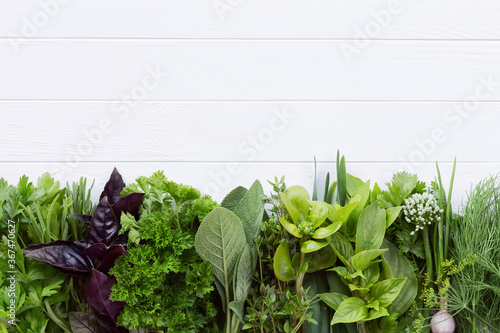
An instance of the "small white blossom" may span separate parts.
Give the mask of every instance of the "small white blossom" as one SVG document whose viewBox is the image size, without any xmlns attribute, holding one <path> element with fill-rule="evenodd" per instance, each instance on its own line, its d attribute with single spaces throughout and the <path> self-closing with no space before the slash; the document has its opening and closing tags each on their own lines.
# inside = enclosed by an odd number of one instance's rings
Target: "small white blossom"
<svg viewBox="0 0 500 333">
<path fill-rule="evenodd" d="M 409 223 L 415 224 L 415 231 L 410 232 L 413 235 L 420 230 L 423 230 L 424 226 L 440 221 L 443 210 L 439 206 L 436 198 L 434 195 L 426 193 L 420 194 L 416 193 L 404 201 L 403 211 L 405 215 L 405 220 Z"/>
</svg>

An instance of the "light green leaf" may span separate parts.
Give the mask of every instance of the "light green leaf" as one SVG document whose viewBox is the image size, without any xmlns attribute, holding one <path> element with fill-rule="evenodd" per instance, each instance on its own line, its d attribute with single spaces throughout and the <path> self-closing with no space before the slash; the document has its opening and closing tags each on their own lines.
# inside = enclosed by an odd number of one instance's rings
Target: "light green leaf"
<svg viewBox="0 0 500 333">
<path fill-rule="evenodd" d="M 289 233 L 294 236 L 298 238 L 301 238 L 302 236 L 298 228 L 295 224 L 288 222 L 284 217 L 280 217 L 279 220 L 280 222 L 287 231 Z"/>
<path fill-rule="evenodd" d="M 340 159 L 340 154 L 338 150 L 337 153 L 336 167 L 337 171 L 337 180 L 338 184 L 337 189 L 338 194 L 337 199 L 340 205 L 344 207 L 347 196 L 346 181 L 347 176 L 346 169 L 345 157 L 343 155 Z"/>
<path fill-rule="evenodd" d="M 295 273 L 290 256 L 289 246 L 286 241 L 281 243 L 276 251 L 273 262 L 273 266 L 275 274 L 278 279 L 282 281 L 291 281 L 296 278 Z"/>
<path fill-rule="evenodd" d="M 394 279 L 389 279 L 381 281 L 375 284 L 371 288 L 371 295 L 374 300 L 378 300 L 381 306 L 387 307 L 389 305 L 394 301 L 399 294 L 407 278 L 392 278 Z"/>
<path fill-rule="evenodd" d="M 264 206 L 263 201 L 265 197 L 261 184 L 257 179 L 252 185 L 238 204 L 234 211 L 235 215 L 238 216 L 243 224 L 247 243 L 251 247 L 253 247 L 255 238 L 259 232 L 264 212 Z"/>
<path fill-rule="evenodd" d="M 367 317 L 368 313 L 368 309 L 365 301 L 359 298 L 355 297 L 351 297 L 342 301 L 334 315 L 332 319 L 331 324 L 332 325 L 339 323 L 350 323 L 357 322 L 363 320 Z"/>
<path fill-rule="evenodd" d="M 388 227 L 396 220 L 399 215 L 402 208 L 402 206 L 398 206 L 396 207 L 391 207 L 387 209 L 386 210 L 386 228 L 390 228 Z"/>
<path fill-rule="evenodd" d="M 347 191 L 348 195 L 352 197 L 356 190 L 362 186 L 363 186 L 364 182 L 360 179 L 347 173 L 346 176 L 346 183 Z"/>
<path fill-rule="evenodd" d="M 370 195 L 370 203 L 373 203 L 377 201 L 377 199 L 378 195 L 382 193 L 382 191 L 378 185 L 379 184 L 375 183 Z"/>
<path fill-rule="evenodd" d="M 357 224 L 358 224 L 358 219 L 366 204 L 369 198 L 370 192 L 370 181 L 368 181 L 359 188 L 354 192 L 349 202 L 350 203 L 357 202 L 357 204 L 350 214 L 346 224 L 347 237 L 351 237 L 355 233 Z"/>
<path fill-rule="evenodd" d="M 310 213 L 310 220 L 313 224 L 313 227 L 316 228 L 322 225 L 325 221 L 328 216 L 329 208 L 330 207 L 332 206 L 326 203 L 317 201 L 313 201 L 312 203 L 312 207 Z"/>
<path fill-rule="evenodd" d="M 241 254 L 246 243 L 245 233 L 241 222 L 237 216 L 232 212 L 222 207 L 217 207 L 210 213 L 205 218 L 198 229 L 195 238 L 195 249 L 203 260 L 211 263 L 214 276 L 217 278 L 224 288 L 229 288 L 233 277 L 233 274 L 236 263 Z"/>
<path fill-rule="evenodd" d="M 366 321 L 377 319 L 377 318 L 389 316 L 389 313 L 386 308 L 382 307 L 381 306 L 378 310 L 374 309 L 372 309 L 370 310 L 366 319 Z"/>
<path fill-rule="evenodd" d="M 338 221 L 331 223 L 329 226 L 321 228 L 316 229 L 314 233 L 310 236 L 313 238 L 318 239 L 324 239 L 328 237 L 340 229 L 342 225 L 342 221 Z"/>
<path fill-rule="evenodd" d="M 386 213 L 384 209 L 379 207 L 378 203 L 373 203 L 364 209 L 359 218 L 356 235 L 356 253 L 366 250 L 379 249 L 382 244 L 384 238 L 386 226 Z"/>
<path fill-rule="evenodd" d="M 330 293 L 323 293 L 318 295 L 322 301 L 335 310 L 337 310 L 339 306 L 344 300 L 348 298 L 348 296 L 338 293 L 332 292 Z"/>
<path fill-rule="evenodd" d="M 330 243 L 326 240 L 322 240 L 318 241 L 312 240 L 308 240 L 304 242 L 301 245 L 300 251 L 303 253 L 309 253 L 317 251 L 324 247 L 328 245 Z"/>
<path fill-rule="evenodd" d="M 309 211 L 311 207 L 311 201 L 309 195 L 307 191 L 304 187 L 296 185 L 288 188 L 284 193 L 280 193 L 280 196 L 283 202 L 295 225 L 299 225 L 300 222 L 307 219 L 309 214 Z"/>
<path fill-rule="evenodd" d="M 356 206 L 357 206 L 358 203 L 355 198 L 352 202 L 350 200 L 350 203 L 343 207 L 338 206 L 330 206 L 329 215 L 329 219 L 334 222 L 340 221 L 343 225 L 347 221 L 351 213 Z M 359 196 L 356 198 L 360 198 Z"/>
<path fill-rule="evenodd" d="M 382 254 L 388 250 L 386 249 L 381 249 L 377 250 L 366 250 L 358 253 L 353 256 L 351 262 L 353 267 L 357 270 L 362 271 L 374 263 L 374 259 L 381 255 Z"/>
<path fill-rule="evenodd" d="M 370 292 L 370 289 L 368 288 L 359 287 L 359 286 L 352 284 L 347 285 L 352 292 L 357 291 L 359 291 L 363 296 Z"/>
</svg>

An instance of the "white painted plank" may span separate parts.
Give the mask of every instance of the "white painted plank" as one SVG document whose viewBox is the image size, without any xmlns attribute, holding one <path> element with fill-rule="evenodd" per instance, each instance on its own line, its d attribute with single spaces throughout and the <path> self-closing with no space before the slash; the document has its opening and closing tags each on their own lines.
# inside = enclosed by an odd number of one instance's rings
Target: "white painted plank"
<svg viewBox="0 0 500 333">
<path fill-rule="evenodd" d="M 313 163 L 240 163 L 232 166 L 225 163 L 149 163 L 133 162 L 135 163 L 82 163 L 73 168 L 60 172 L 53 173 L 56 179 L 64 182 L 78 180 L 82 175 L 91 179 L 96 179 L 93 195 L 94 200 L 98 199 L 100 193 L 112 170 L 116 166 L 127 184 L 131 182 L 140 175 L 148 175 L 157 170 L 164 170 L 168 178 L 174 181 L 191 185 L 199 188 L 202 192 L 212 194 L 215 199 L 219 201 L 233 188 L 237 186 L 250 186 L 255 179 L 259 179 L 262 183 L 267 194 L 272 190 L 267 180 L 285 175 L 287 185 L 301 185 L 312 191 L 313 178 L 314 172 Z M 500 170 L 500 163 L 458 163 L 457 168 L 452 202 L 456 209 L 466 196 L 466 192 L 470 190 L 471 184 L 475 184 L 490 174 L 497 174 Z M 400 171 L 400 165 L 393 163 L 348 163 L 347 168 L 348 172 L 366 181 L 377 182 L 382 189 L 387 189 L 383 184 L 391 179 L 392 173 Z M 55 171 L 54 163 L 0 163 L 0 176 L 15 184 L 21 175 L 27 174 L 33 182 L 45 171 Z M 436 173 L 434 164 L 425 164 L 409 170 L 419 175 L 419 179 L 428 182 L 434 179 Z M 318 179 L 324 181 L 326 172 L 334 172 L 334 165 L 330 163 L 318 163 Z M 440 163 L 444 186 L 448 186 L 452 163 Z M 318 188 L 322 196 L 323 185 Z M 227 169 L 232 170 L 232 176 L 228 173 Z"/>
<path fill-rule="evenodd" d="M 492 92 L 483 91 L 484 99 L 500 99 L 499 74 L 500 42 L 486 42 L 374 41 L 359 54 L 354 55 L 352 63 L 347 62 L 340 48 L 342 41 L 168 41 L 162 40 L 136 41 L 97 40 L 87 41 L 62 40 L 52 41 L 33 41 L 19 54 L 13 53 L 8 42 L 2 39 L 0 46 L 0 99 L 87 100 L 210 100 L 350 100 L 358 101 L 401 100 L 462 100 L 474 94 L 484 78 L 490 77 L 495 84 L 488 86 Z"/>
<path fill-rule="evenodd" d="M 295 102 L 173 102 L 141 102 L 127 114 L 113 112 L 116 102 L 10 102 L 2 101 L 0 105 L 0 162 L 58 161 L 64 164 L 76 161 L 91 162 L 124 162 L 128 161 L 151 162 L 211 162 L 232 161 L 255 162 L 311 162 L 315 155 L 319 161 L 334 161 L 337 148 L 345 153 L 349 162 L 432 162 L 439 159 L 451 161 L 456 155 L 459 161 L 500 162 L 498 153 L 500 140 L 500 102 L 485 102 L 468 112 L 459 102 Z M 463 108 L 463 114 L 456 111 L 457 106 Z"/>
<path fill-rule="evenodd" d="M 158 1 L 89 0 L 83 1 L 55 0 L 3 0 L 0 4 L 0 37 L 8 37 L 13 35 L 36 38 L 236 38 L 357 38 L 358 31 L 374 31 L 373 38 L 397 39 L 500 39 L 500 2 L 488 0 L 469 1 L 443 0 L 438 2 L 429 0 L 414 1 L 406 0 L 378 0 L 342 1 L 320 0 L 309 1 L 293 0 L 201 0 L 179 1 L 172 0 Z"/>
</svg>

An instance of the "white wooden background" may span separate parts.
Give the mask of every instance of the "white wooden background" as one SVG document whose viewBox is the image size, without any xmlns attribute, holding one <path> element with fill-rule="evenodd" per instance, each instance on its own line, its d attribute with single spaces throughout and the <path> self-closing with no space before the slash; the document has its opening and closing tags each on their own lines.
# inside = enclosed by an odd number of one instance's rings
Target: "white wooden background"
<svg viewBox="0 0 500 333">
<path fill-rule="evenodd" d="M 347 0 L 199 0 L 181 1 L 107 0 L 40 0 L 36 1 L 0 0 L 0 176 L 14 183 L 24 173 L 35 179 L 46 170 L 64 182 L 78 179 L 81 175 L 96 179 L 96 198 L 114 165 L 128 182 L 162 168 L 170 179 L 194 185 L 219 200 L 236 185 L 249 186 L 256 177 L 262 181 L 285 174 L 288 184 L 301 184 L 312 190 L 313 158 L 317 158 L 320 178 L 333 169 L 337 148 L 347 157 L 349 173 L 384 184 L 395 171 L 417 172 L 422 180 L 431 181 L 435 175 L 435 161 L 439 161 L 447 185 L 454 155 L 458 160 L 454 200 L 458 204 L 472 184 L 500 169 L 500 1 L 488 0 L 467 1 Z"/>
</svg>

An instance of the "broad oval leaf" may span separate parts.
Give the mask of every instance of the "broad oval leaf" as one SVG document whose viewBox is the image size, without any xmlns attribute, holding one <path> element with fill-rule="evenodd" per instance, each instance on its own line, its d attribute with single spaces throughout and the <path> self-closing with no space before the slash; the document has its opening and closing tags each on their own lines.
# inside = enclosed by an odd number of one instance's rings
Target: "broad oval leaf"
<svg viewBox="0 0 500 333">
<path fill-rule="evenodd" d="M 312 203 L 312 207 L 311 209 L 309 218 L 312 223 L 314 228 L 317 228 L 323 224 L 328 216 L 329 210 L 330 205 L 324 202 L 314 201 Z"/>
<path fill-rule="evenodd" d="M 324 239 L 330 236 L 341 228 L 342 224 L 342 222 L 341 221 L 332 222 L 329 226 L 321 228 L 316 229 L 314 233 L 310 236 L 313 238 L 318 239 Z"/>
<path fill-rule="evenodd" d="M 375 202 L 364 209 L 359 218 L 356 235 L 356 253 L 366 250 L 379 249 L 381 246 L 384 239 L 386 224 L 386 213 L 384 209 L 380 207 L 377 202 Z"/>
<path fill-rule="evenodd" d="M 332 325 L 339 323 L 350 323 L 357 322 L 363 320 L 367 317 L 368 313 L 368 309 L 365 301 L 357 297 L 351 297 L 342 301 L 334 315 L 332 319 L 331 324 Z"/>
<path fill-rule="evenodd" d="M 337 311 L 339 306 L 344 300 L 348 298 L 348 296 L 339 293 L 331 292 L 332 293 L 327 293 L 319 294 L 320 299 L 323 300 L 326 304 L 332 308 Z"/>
<path fill-rule="evenodd" d="M 50 265 L 59 270 L 67 274 L 75 277 L 88 275 L 91 271 L 93 266 L 92 263 L 82 248 L 71 241 L 55 241 L 50 243 L 31 245 L 24 249 L 23 252 L 26 256 Z"/>
<path fill-rule="evenodd" d="M 83 291 L 83 296 L 86 302 L 94 308 L 99 313 L 110 319 L 115 324 L 118 316 L 123 308 L 125 303 L 110 300 L 110 298 L 112 287 L 115 283 L 115 279 L 111 278 L 100 272 L 92 268 L 92 274 Z"/>
<path fill-rule="evenodd" d="M 346 176 L 346 184 L 347 192 L 349 196 L 353 196 L 356 190 L 362 186 L 363 186 L 364 182 L 359 178 L 347 173 Z"/>
<path fill-rule="evenodd" d="M 122 212 L 129 213 L 137 220 L 139 219 L 139 209 L 142 204 L 145 194 L 143 193 L 132 193 L 120 199 L 114 204 L 112 206 L 113 212 L 116 217 L 121 218 Z"/>
<path fill-rule="evenodd" d="M 295 224 L 288 222 L 284 217 L 280 217 L 279 220 L 280 222 L 287 231 L 289 233 L 294 236 L 298 238 L 299 238 L 303 237 L 298 228 Z"/>
<path fill-rule="evenodd" d="M 86 237 L 86 241 L 90 243 L 103 243 L 106 245 L 110 245 L 119 239 L 118 231 L 122 228 L 114 213 L 112 208 L 109 203 L 107 197 L 104 197 L 99 203 L 96 208 L 93 215 L 88 228 Z"/>
<path fill-rule="evenodd" d="M 294 223 L 294 224 L 298 225 L 303 220 L 307 220 L 311 206 L 311 203 L 309 195 L 306 189 L 301 186 L 296 185 L 290 187 L 284 192 L 279 194 L 284 204 Z"/>
<path fill-rule="evenodd" d="M 111 205 L 117 202 L 121 197 L 120 193 L 124 189 L 125 185 L 123 181 L 122 177 L 118 171 L 115 167 L 107 183 L 105 184 L 104 189 L 100 196 L 99 201 L 102 201 L 103 197 L 107 197 L 109 202 Z"/>
<path fill-rule="evenodd" d="M 233 274 L 236 263 L 246 243 L 245 233 L 241 222 L 237 216 L 232 212 L 222 207 L 217 207 L 210 213 L 205 218 L 198 229 L 195 238 L 195 247 L 197 252 L 204 261 L 210 262 L 213 273 L 222 285 L 229 288 L 233 277 Z"/>
<path fill-rule="evenodd" d="M 353 256 L 351 260 L 352 265 L 357 271 L 361 271 L 365 269 L 374 263 L 374 259 L 378 257 L 388 250 L 386 249 L 379 249 L 375 250 L 366 250 L 358 253 Z"/>
<path fill-rule="evenodd" d="M 405 277 L 408 278 L 400 293 L 390 306 L 388 310 L 392 313 L 396 312 L 402 314 L 406 312 L 417 295 L 418 291 L 418 282 L 413 269 L 409 261 L 404 256 L 399 254 L 399 251 L 396 246 L 386 240 L 385 239 L 382 248 L 386 248 L 389 250 L 382 255 L 390 270 L 391 277 L 400 278 Z M 386 279 L 388 274 L 384 272 Z"/>
<path fill-rule="evenodd" d="M 309 253 L 317 251 L 328 245 L 329 243 L 328 241 L 324 240 L 317 241 L 313 240 L 308 240 L 304 242 L 301 245 L 300 251 L 303 253 Z"/>
<path fill-rule="evenodd" d="M 392 303 L 396 298 L 399 294 L 407 278 L 398 278 L 388 279 L 381 281 L 377 283 L 372 286 L 370 291 L 372 296 L 374 300 L 378 300 L 381 306 L 386 307 Z"/>
<path fill-rule="evenodd" d="M 375 310 L 377 309 L 372 309 L 370 310 L 366 319 L 367 321 L 377 319 L 383 317 L 389 316 L 389 313 L 386 308 L 382 307 L 379 308 L 381 309 Z"/>
<path fill-rule="evenodd" d="M 282 281 L 293 281 L 296 277 L 295 273 L 290 256 L 289 246 L 286 241 L 280 244 L 277 249 L 274 257 L 273 264 L 274 271 L 277 278 Z"/>
</svg>

